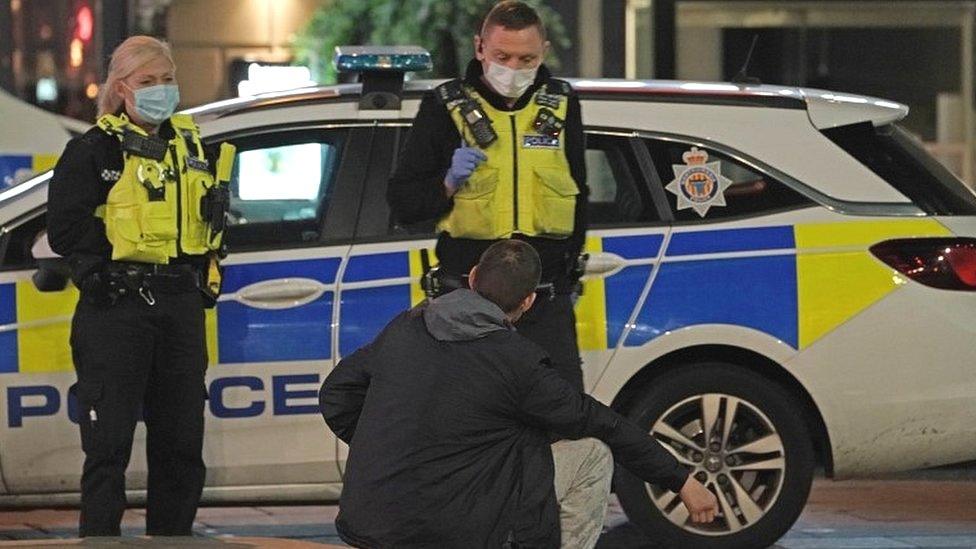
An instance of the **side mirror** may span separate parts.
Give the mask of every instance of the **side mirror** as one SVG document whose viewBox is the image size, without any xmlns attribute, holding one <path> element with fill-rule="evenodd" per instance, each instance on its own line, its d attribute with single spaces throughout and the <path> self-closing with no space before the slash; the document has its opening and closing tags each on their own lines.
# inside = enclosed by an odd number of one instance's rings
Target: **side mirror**
<svg viewBox="0 0 976 549">
<path fill-rule="evenodd" d="M 67 261 L 62 258 L 54 258 L 50 259 L 42 259 L 38 260 L 38 267 L 36 272 L 32 276 L 32 281 L 37 290 L 44 292 L 56 292 L 64 290 L 67 286 L 69 280 L 70 272 Z"/>
</svg>

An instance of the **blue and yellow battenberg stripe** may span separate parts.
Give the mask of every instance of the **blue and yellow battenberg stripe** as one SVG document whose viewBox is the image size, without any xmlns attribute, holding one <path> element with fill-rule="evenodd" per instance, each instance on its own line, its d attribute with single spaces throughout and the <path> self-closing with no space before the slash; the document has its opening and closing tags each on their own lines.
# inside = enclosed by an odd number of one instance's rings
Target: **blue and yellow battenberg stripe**
<svg viewBox="0 0 976 549">
<path fill-rule="evenodd" d="M 579 343 L 582 351 L 642 346 L 670 331 L 701 324 L 731 324 L 764 332 L 798 350 L 806 348 L 895 289 L 902 280 L 867 251 L 869 246 L 885 239 L 950 235 L 946 228 L 930 218 L 672 232 L 670 241 L 660 234 L 625 236 L 594 235 L 587 238 L 586 251 L 611 253 L 625 260 L 621 270 L 607 277 L 588 279 L 577 305 Z M 224 294 L 230 294 L 257 282 L 298 276 L 314 280 L 326 288 L 320 296 L 303 306 L 285 309 L 260 309 L 228 299 L 206 313 L 210 362 L 228 364 L 333 359 L 333 340 L 337 338 L 339 355 L 346 356 L 372 339 L 392 317 L 424 299 L 418 280 L 422 272 L 421 249 L 351 256 L 340 275 L 340 258 L 295 260 L 227 266 L 224 277 Z M 70 319 L 78 294 L 73 288 L 57 293 L 41 293 L 27 279 L 0 285 L 0 373 L 35 373 L 72 370 L 68 343 Z M 344 287 L 341 301 L 337 306 L 334 289 L 339 281 Z"/>
<path fill-rule="evenodd" d="M 59 156 L 58 154 L 35 154 L 31 155 L 9 154 L 0 154 L 0 190 L 12 184 L 18 171 L 27 170 L 35 174 L 45 171 L 54 167 Z"/>
</svg>

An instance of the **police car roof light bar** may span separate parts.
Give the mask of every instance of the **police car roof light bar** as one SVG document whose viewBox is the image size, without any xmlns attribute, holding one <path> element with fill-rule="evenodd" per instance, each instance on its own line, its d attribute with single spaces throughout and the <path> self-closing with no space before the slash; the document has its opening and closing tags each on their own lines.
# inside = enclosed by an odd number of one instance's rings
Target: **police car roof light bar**
<svg viewBox="0 0 976 549">
<path fill-rule="evenodd" d="M 340 72 L 359 72 L 363 88 L 359 108 L 367 110 L 399 110 L 405 72 L 428 71 L 433 67 L 430 55 L 425 49 L 417 46 L 336 46 L 334 61 L 336 69 Z"/>
</svg>

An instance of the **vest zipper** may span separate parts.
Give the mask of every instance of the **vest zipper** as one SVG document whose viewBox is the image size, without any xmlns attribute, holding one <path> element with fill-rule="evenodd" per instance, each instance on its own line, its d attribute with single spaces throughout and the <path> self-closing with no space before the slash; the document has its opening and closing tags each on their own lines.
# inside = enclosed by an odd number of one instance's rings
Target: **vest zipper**
<svg viewBox="0 0 976 549">
<path fill-rule="evenodd" d="M 181 241 L 182 239 L 182 204 L 181 187 L 180 166 L 175 145 L 171 144 L 169 148 L 174 169 L 176 192 L 177 216 L 177 239 L 176 243 L 177 253 L 177 257 L 182 255 Z"/>
<path fill-rule="evenodd" d="M 512 134 L 513 156 L 513 195 L 514 209 L 513 213 L 514 221 L 514 228 L 513 232 L 517 232 L 519 229 L 518 192 L 518 153 L 516 126 L 516 118 L 513 113 L 510 117 Z"/>
</svg>

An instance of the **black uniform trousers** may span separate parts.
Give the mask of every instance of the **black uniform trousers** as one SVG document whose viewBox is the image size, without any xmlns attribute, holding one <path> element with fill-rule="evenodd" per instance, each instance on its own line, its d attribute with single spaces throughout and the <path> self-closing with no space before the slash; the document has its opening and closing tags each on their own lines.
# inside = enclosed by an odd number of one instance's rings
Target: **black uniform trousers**
<svg viewBox="0 0 976 549">
<path fill-rule="evenodd" d="M 75 386 L 82 443 L 85 456 L 81 485 L 80 536 L 120 536 L 120 522 L 126 505 L 125 476 L 137 421 L 144 418 L 147 430 L 148 492 L 146 527 L 147 535 L 190 535 L 205 478 L 205 467 L 202 456 L 207 355 L 204 311 L 199 290 L 154 295 L 156 302 L 153 306 L 132 291 L 113 305 L 97 304 L 83 294 L 72 321 L 71 346 L 79 383 Z"/>
<path fill-rule="evenodd" d="M 549 355 L 552 367 L 579 392 L 584 392 L 583 376 L 581 366 L 581 360 L 577 343 L 576 320 L 572 298 L 570 294 L 561 293 L 551 294 L 547 291 L 539 291 L 533 305 L 519 320 L 515 325 L 518 332 L 544 349 Z"/>
</svg>

